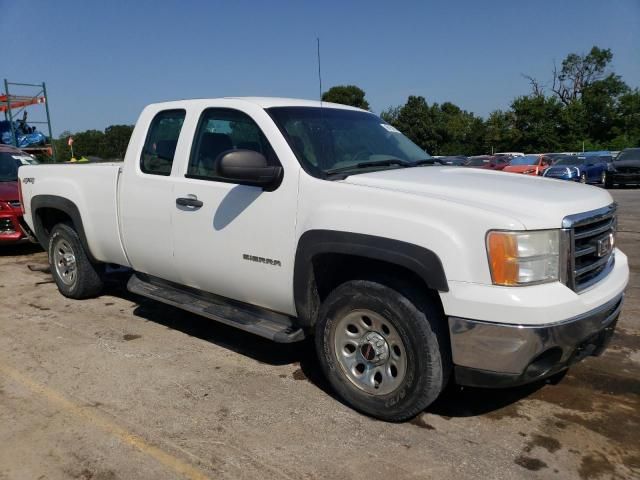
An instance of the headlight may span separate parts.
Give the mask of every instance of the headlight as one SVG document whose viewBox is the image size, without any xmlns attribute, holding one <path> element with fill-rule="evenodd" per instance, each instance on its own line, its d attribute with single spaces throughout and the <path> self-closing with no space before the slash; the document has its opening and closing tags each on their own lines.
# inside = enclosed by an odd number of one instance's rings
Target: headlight
<svg viewBox="0 0 640 480">
<path fill-rule="evenodd" d="M 536 231 L 506 232 L 502 231 L 489 231 L 486 239 L 488 255 L 493 283 L 497 285 L 508 286 L 515 286 L 556 281 L 559 277 L 560 239 L 560 230 L 540 230 Z"/>
</svg>

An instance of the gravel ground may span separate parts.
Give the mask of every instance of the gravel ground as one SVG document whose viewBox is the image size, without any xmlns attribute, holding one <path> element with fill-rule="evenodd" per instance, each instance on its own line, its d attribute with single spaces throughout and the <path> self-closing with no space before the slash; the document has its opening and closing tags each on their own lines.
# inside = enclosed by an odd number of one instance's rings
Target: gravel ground
<svg viewBox="0 0 640 480">
<path fill-rule="evenodd" d="M 33 246 L 3 247 L 0 252 L 0 479 L 200 479 L 341 478 L 345 479 L 410 478 L 516 478 L 640 478 L 640 190 L 612 190 L 620 206 L 619 245 L 629 256 L 632 274 L 624 310 L 610 348 L 603 356 L 579 363 L 557 384 L 542 384 L 507 390 L 449 389 L 436 404 L 408 424 L 387 424 L 359 415 L 334 398 L 319 372 L 311 344 L 279 345 L 130 294 L 116 280 L 103 297 L 86 301 L 74 301 L 61 297 L 45 270 L 46 254 Z"/>
</svg>

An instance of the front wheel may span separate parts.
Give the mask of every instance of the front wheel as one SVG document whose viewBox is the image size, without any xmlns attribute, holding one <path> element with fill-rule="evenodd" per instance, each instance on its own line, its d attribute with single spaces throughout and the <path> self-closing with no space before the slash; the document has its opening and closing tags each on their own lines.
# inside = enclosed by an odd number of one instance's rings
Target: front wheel
<svg viewBox="0 0 640 480">
<path fill-rule="evenodd" d="M 450 369 L 447 336 L 443 328 L 444 323 L 438 310 L 428 298 L 404 294 L 379 282 L 359 280 L 345 283 L 332 292 L 322 304 L 316 326 L 316 348 L 324 373 L 339 396 L 356 410 L 386 421 L 404 421 L 417 415 L 436 399 L 445 386 Z"/>
<path fill-rule="evenodd" d="M 65 297 L 76 299 L 83 299 L 96 296 L 101 292 L 103 285 L 99 266 L 92 263 L 89 259 L 76 232 L 70 225 L 60 223 L 53 227 L 49 241 L 48 253 L 52 276 L 60 291 Z"/>
</svg>

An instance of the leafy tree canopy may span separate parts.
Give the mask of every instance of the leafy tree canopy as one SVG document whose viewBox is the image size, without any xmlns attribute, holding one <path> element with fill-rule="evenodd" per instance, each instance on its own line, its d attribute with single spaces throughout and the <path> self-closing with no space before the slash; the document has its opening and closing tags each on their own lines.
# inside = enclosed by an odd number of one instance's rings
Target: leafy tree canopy
<svg viewBox="0 0 640 480">
<path fill-rule="evenodd" d="M 354 85 L 341 85 L 332 87 L 327 91 L 322 94 L 322 101 L 337 103 L 360 108 L 365 110 L 369 110 L 369 104 L 365 98 L 365 91 Z"/>
</svg>

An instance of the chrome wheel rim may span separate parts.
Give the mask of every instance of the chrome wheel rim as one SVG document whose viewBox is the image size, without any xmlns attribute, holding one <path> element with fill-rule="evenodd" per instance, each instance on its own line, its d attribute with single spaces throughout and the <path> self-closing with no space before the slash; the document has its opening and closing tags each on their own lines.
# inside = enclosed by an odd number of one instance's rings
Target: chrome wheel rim
<svg viewBox="0 0 640 480">
<path fill-rule="evenodd" d="M 606 176 L 607 176 L 606 172 L 602 172 L 601 177 L 601 183 L 604 184 L 606 183 Z"/>
<path fill-rule="evenodd" d="M 580 178 L 580 182 L 582 183 L 586 183 L 586 175 L 584 174 L 582 174 Z"/>
<path fill-rule="evenodd" d="M 370 310 L 354 310 L 336 322 L 333 332 L 333 346 L 337 361 L 346 377 L 360 390 L 373 395 L 385 395 L 391 393 L 400 386 L 405 377 L 407 368 L 406 350 L 403 342 L 395 327 L 384 317 Z"/>
<path fill-rule="evenodd" d="M 77 276 L 77 268 L 75 254 L 71 246 L 67 240 L 63 239 L 56 240 L 53 250 L 53 260 L 56 273 L 59 279 L 66 285 L 73 285 Z"/>
</svg>

